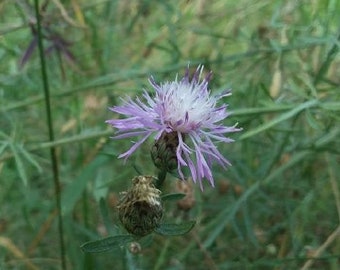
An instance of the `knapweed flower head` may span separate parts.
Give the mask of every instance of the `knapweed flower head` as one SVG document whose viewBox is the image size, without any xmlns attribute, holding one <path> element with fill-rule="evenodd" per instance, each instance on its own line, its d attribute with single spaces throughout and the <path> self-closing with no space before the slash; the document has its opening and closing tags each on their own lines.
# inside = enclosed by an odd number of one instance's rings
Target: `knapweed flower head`
<svg viewBox="0 0 340 270">
<path fill-rule="evenodd" d="M 118 157 L 126 159 L 142 144 L 154 134 L 155 142 L 152 155 L 155 165 L 165 170 L 171 170 L 177 167 L 179 176 L 184 180 L 183 167 L 189 167 L 193 182 L 199 182 L 202 189 L 202 179 L 206 178 L 214 187 L 214 181 L 212 173 L 212 164 L 215 162 L 225 168 L 230 163 L 218 150 L 215 143 L 229 143 L 234 141 L 224 135 L 241 130 L 237 125 L 231 126 L 225 126 L 222 121 L 229 116 L 226 103 L 217 107 L 217 103 L 221 98 L 231 95 L 230 89 L 225 91 L 216 96 L 212 96 L 208 87 L 212 72 L 202 79 L 203 65 L 198 67 L 191 78 L 188 67 L 182 80 L 177 78 L 173 81 L 159 84 L 151 77 L 149 81 L 155 91 L 155 95 L 151 96 L 144 90 L 142 101 L 140 98 L 123 100 L 123 105 L 110 108 L 111 111 L 127 116 L 123 119 L 114 119 L 105 121 L 118 130 L 118 134 L 113 138 L 119 139 L 138 136 L 141 138 L 128 150 Z"/>
<path fill-rule="evenodd" d="M 127 191 L 123 193 L 123 196 L 118 205 L 119 218 L 126 230 L 132 234 L 139 236 L 144 236 L 150 233 L 159 226 L 163 213 L 163 209 L 160 196 L 161 192 L 153 184 L 153 176 L 137 176 L 132 181 L 132 187 Z"/>
</svg>

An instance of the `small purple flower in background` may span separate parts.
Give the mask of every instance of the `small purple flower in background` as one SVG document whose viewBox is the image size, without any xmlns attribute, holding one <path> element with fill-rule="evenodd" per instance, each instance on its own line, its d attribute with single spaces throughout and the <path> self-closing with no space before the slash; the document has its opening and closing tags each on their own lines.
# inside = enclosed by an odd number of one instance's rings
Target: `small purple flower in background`
<svg viewBox="0 0 340 270">
<path fill-rule="evenodd" d="M 208 89 L 208 85 L 212 72 L 202 79 L 203 66 L 198 66 L 191 79 L 189 73 L 189 68 L 187 68 L 185 75 L 179 82 L 176 77 L 175 81 L 157 84 L 151 76 L 149 80 L 156 93 L 153 98 L 144 90 L 144 102 L 140 98 L 123 100 L 123 105 L 110 108 L 111 111 L 127 116 L 127 118 L 107 120 L 107 123 L 118 129 L 118 133 L 115 139 L 139 136 L 141 137 L 129 150 L 119 156 L 126 159 L 143 143 L 153 134 L 156 141 L 155 145 L 157 149 L 167 149 L 173 153 L 167 161 L 175 160 L 175 166 L 178 170 L 179 176 L 185 179 L 181 168 L 185 166 L 189 167 L 193 181 L 199 182 L 202 189 L 202 179 L 207 178 L 213 187 L 214 183 L 211 167 L 213 160 L 225 168 L 230 162 L 220 154 L 214 142 L 220 142 L 231 143 L 232 139 L 225 137 L 225 134 L 240 131 L 236 126 L 224 126 L 221 121 L 228 117 L 227 106 L 224 104 L 217 108 L 216 102 L 223 97 L 231 95 L 229 90 L 212 97 Z M 153 157 L 154 161 L 158 158 Z"/>
</svg>

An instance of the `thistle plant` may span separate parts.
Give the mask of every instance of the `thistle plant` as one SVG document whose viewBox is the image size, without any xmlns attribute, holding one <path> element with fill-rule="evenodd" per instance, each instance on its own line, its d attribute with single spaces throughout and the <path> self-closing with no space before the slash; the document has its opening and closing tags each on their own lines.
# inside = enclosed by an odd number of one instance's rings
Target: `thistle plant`
<svg viewBox="0 0 340 270">
<path fill-rule="evenodd" d="M 155 165 L 162 170 L 172 171 L 176 166 L 181 179 L 185 179 L 181 168 L 185 166 L 189 167 L 193 181 L 199 183 L 202 189 L 202 179 L 206 178 L 214 187 L 214 181 L 211 169 L 213 160 L 223 167 L 231 163 L 219 152 L 213 141 L 231 143 L 233 139 L 223 136 L 229 133 L 240 131 L 236 126 L 225 126 L 220 122 L 228 117 L 227 105 L 223 104 L 218 107 L 217 103 L 221 98 L 231 95 L 231 90 L 226 90 L 216 96 L 211 96 L 208 88 L 208 84 L 212 74 L 211 72 L 201 81 L 203 66 L 198 66 L 190 81 L 189 67 L 186 71 L 185 75 L 179 82 L 177 78 L 172 82 L 168 82 L 158 85 L 151 76 L 150 82 L 156 93 L 152 99 L 146 90 L 143 95 L 145 102 L 138 98 L 134 101 L 129 98 L 123 101 L 123 105 L 112 107 L 111 111 L 128 116 L 124 119 L 113 119 L 105 122 L 118 129 L 118 133 L 113 139 L 119 139 L 138 136 L 142 137 L 129 150 L 121 154 L 119 158 L 127 158 L 149 137 L 154 134 L 155 143 L 151 152 Z"/>
<path fill-rule="evenodd" d="M 122 99 L 122 105 L 109 108 L 112 112 L 126 116 L 125 118 L 108 120 L 105 122 L 115 128 L 117 132 L 113 139 L 124 139 L 132 137 L 140 138 L 118 158 L 128 159 L 142 144 L 147 142 L 148 138 L 153 137 L 154 141 L 150 147 L 151 158 L 159 172 L 157 177 L 145 176 L 138 176 L 133 179 L 132 186 L 123 196 L 118 206 L 119 218 L 125 228 L 130 234 L 124 237 L 106 239 L 87 243 L 83 246 L 83 251 L 94 252 L 103 251 L 130 241 L 132 235 L 134 240 L 154 232 L 166 235 L 178 235 L 187 233 L 192 229 L 195 223 L 194 221 L 180 224 L 164 224 L 160 221 L 163 215 L 162 198 L 182 198 L 176 194 L 160 197 L 162 185 L 166 178 L 167 173 L 175 173 L 181 180 L 185 180 L 189 177 L 203 189 L 203 179 L 207 180 L 211 186 L 215 185 L 211 166 L 215 163 L 225 168 L 231 164 L 220 152 L 217 147 L 219 143 L 230 143 L 234 141 L 225 135 L 242 130 L 236 124 L 232 126 L 226 126 L 223 122 L 230 114 L 227 110 L 227 104 L 216 105 L 221 99 L 231 95 L 231 90 L 226 90 L 215 96 L 211 95 L 208 85 L 212 75 L 211 71 L 203 78 L 203 66 L 198 66 L 195 72 L 190 76 L 188 67 L 182 79 L 158 84 L 152 76 L 149 81 L 156 94 L 150 95 L 145 89 L 142 99 L 138 97 L 134 100 L 129 97 Z M 191 175 L 185 175 L 184 168 L 188 168 Z"/>
</svg>

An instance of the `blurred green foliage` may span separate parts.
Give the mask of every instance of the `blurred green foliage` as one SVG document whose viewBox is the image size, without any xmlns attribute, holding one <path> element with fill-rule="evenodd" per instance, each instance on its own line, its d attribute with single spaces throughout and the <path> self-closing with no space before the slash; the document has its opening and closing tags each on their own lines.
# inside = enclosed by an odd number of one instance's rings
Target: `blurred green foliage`
<svg viewBox="0 0 340 270">
<path fill-rule="evenodd" d="M 167 1 L 145 0 L 140 1 L 96 0 L 40 1 L 48 75 L 56 140 L 48 143 L 39 54 L 34 46 L 35 24 L 33 0 L 4 0 L 0 5 L 0 269 L 60 269 L 57 221 L 49 147 L 56 146 L 62 187 L 62 202 L 67 264 L 69 269 L 186 269 L 296 269 L 309 266 L 308 259 L 317 256 L 311 265 L 316 269 L 338 269 L 340 250 L 339 232 L 340 220 L 339 169 L 340 97 L 339 24 L 340 2 L 335 0 L 294 1 L 290 0 L 271 1 L 267 0 Z M 125 164 L 116 157 L 130 146 L 129 140 L 109 140 L 113 132 L 103 121 L 116 117 L 106 108 L 120 103 L 120 96 L 136 96 L 149 87 L 147 79 L 152 74 L 157 81 L 174 79 L 177 73 L 182 74 L 189 62 L 192 67 L 200 63 L 214 72 L 210 87 L 215 94 L 231 87 L 234 95 L 225 99 L 233 113 L 227 124 L 238 122 L 245 131 L 233 135 L 236 143 L 218 146 L 234 165 L 227 171 L 215 168 L 216 189 L 206 185 L 203 193 L 198 186 L 190 186 L 194 201 L 187 211 L 174 203 L 166 203 L 166 220 L 198 220 L 190 234 L 178 237 L 151 236 L 141 242 L 141 249 L 136 255 L 132 247 L 109 253 L 92 255 L 84 254 L 79 247 L 85 242 L 124 232 L 118 221 L 115 207 L 121 191 L 126 190 L 134 176 L 139 172 L 150 175 L 155 173 L 146 144 Z M 166 181 L 166 191 L 181 192 L 174 177 Z"/>
</svg>

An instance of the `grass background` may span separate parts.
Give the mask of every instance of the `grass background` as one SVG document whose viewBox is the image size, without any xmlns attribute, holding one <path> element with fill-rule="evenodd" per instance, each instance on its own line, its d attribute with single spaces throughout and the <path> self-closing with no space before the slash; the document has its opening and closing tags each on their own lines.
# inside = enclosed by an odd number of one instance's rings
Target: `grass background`
<svg viewBox="0 0 340 270">
<path fill-rule="evenodd" d="M 339 22 L 340 2 L 335 0 L 287 1 L 258 0 L 176 1 L 52 0 L 41 10 L 43 31 L 49 37 L 43 40 L 44 48 L 53 48 L 44 54 L 51 98 L 51 110 L 55 139 L 49 142 L 40 60 L 37 46 L 31 53 L 28 49 L 35 37 L 31 29 L 35 22 L 34 1 L 4 1 L 0 3 L 0 253 L 0 269 L 62 269 L 53 167 L 49 150 L 55 148 L 61 185 L 61 200 L 66 267 L 72 269 L 338 269 L 340 252 L 339 137 L 340 99 Z M 174 203 L 166 204 L 166 220 L 177 221 L 195 219 L 198 225 L 186 236 L 168 238 L 154 235 L 142 244 L 142 250 L 136 255 L 126 249 L 109 253 L 86 255 L 79 248 L 82 243 L 121 232 L 115 207 L 121 191 L 126 190 L 136 173 L 134 165 L 145 174 L 155 174 L 146 143 L 126 165 L 116 157 L 129 147 L 129 140 L 112 141 L 108 138 L 113 132 L 103 121 L 115 117 L 107 108 L 120 103 L 120 96 L 136 96 L 145 88 L 151 90 L 147 80 L 151 74 L 159 81 L 174 79 L 177 73 L 181 75 L 190 61 L 192 67 L 201 64 L 214 73 L 210 86 L 214 94 L 231 87 L 234 95 L 225 99 L 233 113 L 224 124 L 231 125 L 236 122 L 245 130 L 231 136 L 237 141 L 228 145 L 219 145 L 219 149 L 234 165 L 226 171 L 214 166 L 215 189 L 206 184 L 202 193 L 198 186 L 191 186 L 196 202 L 189 211 L 182 211 Z M 164 193 L 176 191 L 177 181 L 172 178 L 167 181 Z M 29 57 L 21 65 L 25 52 Z M 67 47 L 61 40 L 70 42 Z"/>
</svg>

